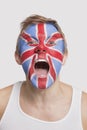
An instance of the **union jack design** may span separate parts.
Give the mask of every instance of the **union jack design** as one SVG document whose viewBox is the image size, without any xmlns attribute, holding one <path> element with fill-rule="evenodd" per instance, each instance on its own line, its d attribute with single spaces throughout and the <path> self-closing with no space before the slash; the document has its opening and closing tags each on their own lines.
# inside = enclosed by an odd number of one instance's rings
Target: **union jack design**
<svg viewBox="0 0 87 130">
<path fill-rule="evenodd" d="M 49 24 L 38 23 L 40 24 L 34 24 L 28 27 L 27 28 L 25 31 L 23 31 L 20 37 L 18 44 L 18 49 L 21 56 L 22 65 L 25 72 L 25 73 L 29 79 L 36 88 L 40 88 L 41 89 L 50 87 L 53 84 L 57 77 L 60 71 L 62 63 L 64 51 L 64 42 L 63 37 L 53 25 L 48 23 Z M 43 77 L 39 77 L 35 72 L 35 67 L 36 65 L 38 69 L 47 69 L 48 71 L 48 72 L 47 76 Z"/>
</svg>

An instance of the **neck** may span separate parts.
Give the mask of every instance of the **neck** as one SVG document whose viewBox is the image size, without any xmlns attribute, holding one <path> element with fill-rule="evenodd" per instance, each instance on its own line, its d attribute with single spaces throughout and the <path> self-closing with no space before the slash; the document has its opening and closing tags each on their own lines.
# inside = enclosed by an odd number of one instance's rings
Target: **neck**
<svg viewBox="0 0 87 130">
<path fill-rule="evenodd" d="M 45 104 L 49 102 L 49 103 L 54 102 L 57 100 L 59 99 L 57 98 L 61 99 L 59 98 L 63 98 L 63 93 L 61 85 L 61 82 L 59 80 L 55 81 L 55 82 L 50 88 L 44 89 L 37 89 L 33 87 L 28 83 L 30 82 L 26 82 L 24 86 L 26 86 L 22 88 L 26 89 L 22 91 L 24 91 L 27 98 L 28 99 L 33 100 L 31 101 L 40 103 L 41 102 Z"/>
</svg>

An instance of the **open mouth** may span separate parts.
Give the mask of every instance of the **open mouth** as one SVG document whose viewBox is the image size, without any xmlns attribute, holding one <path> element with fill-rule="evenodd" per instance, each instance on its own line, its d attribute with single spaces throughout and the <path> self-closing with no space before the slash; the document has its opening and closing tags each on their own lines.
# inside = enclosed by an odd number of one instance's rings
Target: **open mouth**
<svg viewBox="0 0 87 130">
<path fill-rule="evenodd" d="M 34 65 L 36 75 L 39 77 L 46 77 L 49 71 L 49 65 L 46 60 L 37 60 L 35 63 L 35 67 Z"/>
</svg>

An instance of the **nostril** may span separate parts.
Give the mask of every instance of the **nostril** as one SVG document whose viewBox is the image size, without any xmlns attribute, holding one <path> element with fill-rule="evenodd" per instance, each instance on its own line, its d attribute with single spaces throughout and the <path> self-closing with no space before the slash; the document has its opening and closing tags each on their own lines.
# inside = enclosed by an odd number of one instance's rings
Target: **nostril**
<svg viewBox="0 0 87 130">
<path fill-rule="evenodd" d="M 44 52 L 46 52 L 46 50 L 42 50 L 38 49 L 34 51 L 37 53 Z"/>
<path fill-rule="evenodd" d="M 35 52 L 38 53 L 41 51 L 38 49 L 36 49 Z"/>
<path fill-rule="evenodd" d="M 41 51 L 39 50 L 35 51 L 38 53 Z"/>
</svg>

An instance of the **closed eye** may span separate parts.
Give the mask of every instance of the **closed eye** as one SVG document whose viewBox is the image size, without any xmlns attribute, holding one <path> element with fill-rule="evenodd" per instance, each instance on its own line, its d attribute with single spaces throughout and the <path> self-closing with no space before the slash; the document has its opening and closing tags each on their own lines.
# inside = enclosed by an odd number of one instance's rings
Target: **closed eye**
<svg viewBox="0 0 87 130">
<path fill-rule="evenodd" d="M 28 44 L 29 45 L 33 45 L 38 44 L 37 41 L 33 40 L 32 41 L 28 41 L 27 45 Z"/>
<path fill-rule="evenodd" d="M 49 46 L 53 46 L 57 43 L 54 41 L 50 41 L 45 45 Z"/>
<path fill-rule="evenodd" d="M 49 44 L 51 44 L 51 45 L 56 43 L 53 41 L 49 41 L 48 45 Z"/>
</svg>

